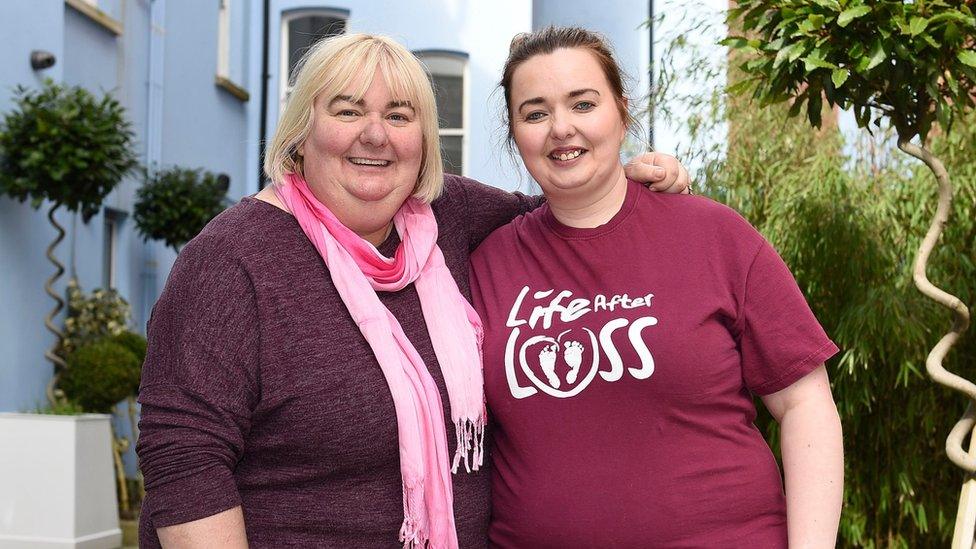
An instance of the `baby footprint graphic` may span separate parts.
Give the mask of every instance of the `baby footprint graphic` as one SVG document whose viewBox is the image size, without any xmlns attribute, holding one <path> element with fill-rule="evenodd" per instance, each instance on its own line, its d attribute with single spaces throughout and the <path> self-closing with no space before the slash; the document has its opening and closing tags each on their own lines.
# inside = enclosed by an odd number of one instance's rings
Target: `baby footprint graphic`
<svg viewBox="0 0 976 549">
<path fill-rule="evenodd" d="M 554 343 L 551 345 L 546 345 L 539 354 L 540 365 L 550 384 L 554 388 L 559 388 L 560 381 L 555 372 L 556 354 L 558 350 L 558 344 Z"/>
<path fill-rule="evenodd" d="M 565 348 L 564 355 L 564 360 L 569 366 L 569 372 L 567 373 L 566 380 L 569 384 L 575 383 L 579 373 L 582 360 L 582 355 L 584 348 L 580 342 L 574 341 L 568 341 L 564 343 Z"/>
</svg>

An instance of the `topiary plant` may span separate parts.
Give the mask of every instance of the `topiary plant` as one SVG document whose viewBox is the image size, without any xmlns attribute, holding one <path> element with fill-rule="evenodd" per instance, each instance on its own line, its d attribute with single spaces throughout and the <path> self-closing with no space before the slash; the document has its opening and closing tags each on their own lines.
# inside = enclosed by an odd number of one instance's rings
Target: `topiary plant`
<svg viewBox="0 0 976 549">
<path fill-rule="evenodd" d="M 59 385 L 68 399 L 81 405 L 86 411 L 100 413 L 111 413 L 115 405 L 130 395 L 133 387 L 139 384 L 139 362 L 137 356 L 123 345 L 110 339 L 102 339 L 81 347 L 67 357 L 67 365 L 61 377 Z"/>
<path fill-rule="evenodd" d="M 108 94 L 98 99 L 83 88 L 59 85 L 48 79 L 40 89 L 35 90 L 19 87 L 15 90 L 15 109 L 0 119 L 0 195 L 7 195 L 21 202 L 28 200 L 36 210 L 46 199 L 52 203 L 47 216 L 58 234 L 47 250 L 47 257 L 55 265 L 55 274 L 46 282 L 45 291 L 57 303 L 45 320 L 45 325 L 59 340 L 44 355 L 55 365 L 55 374 L 48 387 L 48 399 L 53 403 L 55 399 L 53 389 L 65 361 L 54 352 L 63 336 L 52 321 L 65 304 L 52 286 L 65 271 L 52 253 L 66 233 L 55 219 L 54 214 L 62 206 L 73 212 L 80 211 L 86 222 L 98 211 L 103 200 L 137 164 L 136 156 L 132 149 L 133 134 L 122 105 Z"/>
<path fill-rule="evenodd" d="M 138 394 L 139 383 L 141 376 L 141 367 L 145 360 L 147 351 L 147 339 L 141 335 L 131 331 L 125 330 L 111 338 L 111 341 L 120 345 L 130 351 L 136 358 L 134 376 L 133 374 L 134 383 L 131 387 L 129 396 Z"/>
<path fill-rule="evenodd" d="M 225 176 L 219 176 L 201 169 L 174 167 L 151 175 L 138 192 L 133 216 L 137 229 L 146 240 L 151 239 L 160 240 L 179 253 L 181 247 L 200 232 L 208 222 L 223 210 L 229 182 Z"/>
</svg>

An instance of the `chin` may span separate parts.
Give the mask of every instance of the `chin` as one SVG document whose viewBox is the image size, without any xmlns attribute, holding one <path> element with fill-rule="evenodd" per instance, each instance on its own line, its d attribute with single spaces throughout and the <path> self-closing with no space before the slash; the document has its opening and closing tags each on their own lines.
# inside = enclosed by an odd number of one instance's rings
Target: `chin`
<svg viewBox="0 0 976 549">
<path fill-rule="evenodd" d="M 548 189 L 557 192 L 570 192 L 579 190 L 586 186 L 589 181 L 587 178 L 580 177 L 578 178 L 549 178 L 546 183 L 540 183 L 540 185 L 544 191 Z"/>
<path fill-rule="evenodd" d="M 399 187 L 391 184 L 389 180 L 385 180 L 374 182 L 364 182 L 347 189 L 347 192 L 358 200 L 365 202 L 381 202 L 390 199 L 395 199 L 398 195 L 397 191 Z"/>
</svg>

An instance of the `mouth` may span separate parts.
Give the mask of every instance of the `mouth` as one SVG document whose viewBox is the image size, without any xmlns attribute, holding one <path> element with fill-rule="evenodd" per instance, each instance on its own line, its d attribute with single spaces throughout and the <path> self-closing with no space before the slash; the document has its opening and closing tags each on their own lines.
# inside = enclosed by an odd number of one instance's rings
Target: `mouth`
<svg viewBox="0 0 976 549">
<path fill-rule="evenodd" d="M 558 163 L 567 163 L 575 160 L 582 156 L 588 152 L 586 149 L 577 147 L 560 147 L 549 153 L 548 157 L 552 160 Z"/>
<path fill-rule="evenodd" d="M 378 167 L 380 168 L 389 166 L 393 162 L 389 160 L 368 158 L 364 157 L 347 157 L 347 160 L 351 163 L 357 166 L 370 167 Z"/>
</svg>

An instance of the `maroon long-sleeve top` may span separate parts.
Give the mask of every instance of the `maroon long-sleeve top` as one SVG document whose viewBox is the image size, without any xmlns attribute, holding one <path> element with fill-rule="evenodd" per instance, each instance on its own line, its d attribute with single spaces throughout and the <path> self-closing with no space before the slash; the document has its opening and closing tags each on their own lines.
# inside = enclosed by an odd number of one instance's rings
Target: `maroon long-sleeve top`
<svg viewBox="0 0 976 549">
<path fill-rule="evenodd" d="M 258 199 L 246 198 L 216 218 L 182 250 L 148 324 L 149 347 L 139 397 L 142 408 L 138 454 L 146 485 L 140 535 L 140 547 L 159 547 L 156 528 L 192 521 L 241 505 L 250 547 L 395 547 L 403 513 L 395 409 L 386 381 L 372 352 L 341 301 L 322 260 L 291 215 Z M 444 195 L 432 204 L 439 226 L 438 243 L 462 293 L 469 299 L 468 254 L 495 228 L 539 204 L 539 200 L 505 192 L 462 178 L 446 175 Z M 456 523 L 461 547 L 485 547 L 489 507 L 488 463 L 479 472 L 453 474 Z M 398 292 L 380 293 L 381 302 L 396 316 L 440 388 L 445 408 L 449 401 L 414 288 L 413 284 Z M 395 232 L 378 249 L 391 256 L 400 240 Z M 454 431 L 447 408 L 448 433 Z M 448 436 L 452 455 L 455 437 Z"/>
</svg>

